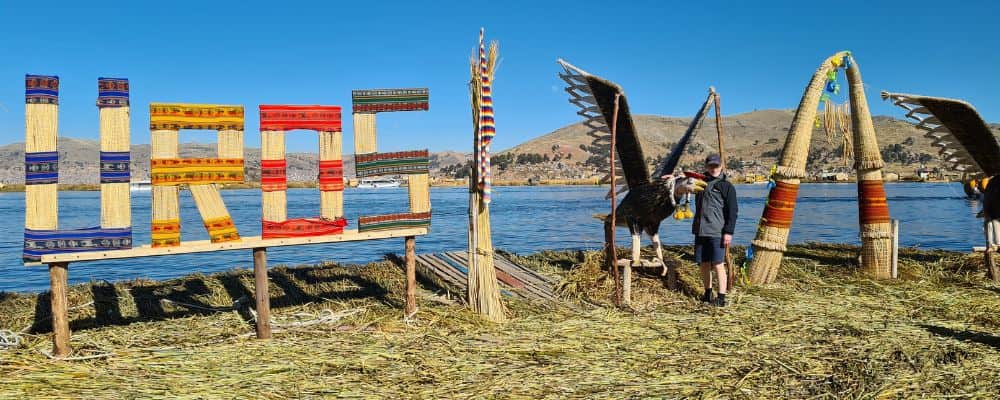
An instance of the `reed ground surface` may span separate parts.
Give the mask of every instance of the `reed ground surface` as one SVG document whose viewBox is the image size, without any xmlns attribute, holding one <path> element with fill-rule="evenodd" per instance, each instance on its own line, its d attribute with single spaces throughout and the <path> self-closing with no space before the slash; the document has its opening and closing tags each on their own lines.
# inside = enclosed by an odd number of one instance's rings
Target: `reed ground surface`
<svg viewBox="0 0 1000 400">
<path fill-rule="evenodd" d="M 558 303 L 510 302 L 513 319 L 502 326 L 484 322 L 466 310 L 461 298 L 425 285 L 418 295 L 420 310 L 413 321 L 402 320 L 404 281 L 398 264 L 389 261 L 354 267 L 327 265 L 272 269 L 269 276 L 275 337 L 264 342 L 253 338 L 253 273 L 242 269 L 210 276 L 198 274 L 168 281 L 95 282 L 70 288 L 73 360 L 52 360 L 44 353 L 51 349 L 48 295 L 0 294 L 0 328 L 20 333 L 21 345 L 0 351 L 0 398 L 316 398 L 327 397 L 394 398 L 613 398 L 677 397 L 716 398 L 994 398 L 1000 391 L 1000 288 L 983 278 L 981 257 L 949 252 L 901 250 L 900 280 L 877 282 L 856 274 L 857 246 L 810 244 L 790 248 L 776 284 L 768 287 L 738 287 L 726 309 L 703 306 L 696 300 L 701 291 L 689 247 L 668 247 L 666 255 L 681 266 L 681 289 L 671 292 L 657 273 L 642 273 L 635 279 L 633 309 L 616 308 L 609 300 L 612 289 L 597 252 L 546 252 L 513 259 L 560 281 Z"/>
</svg>

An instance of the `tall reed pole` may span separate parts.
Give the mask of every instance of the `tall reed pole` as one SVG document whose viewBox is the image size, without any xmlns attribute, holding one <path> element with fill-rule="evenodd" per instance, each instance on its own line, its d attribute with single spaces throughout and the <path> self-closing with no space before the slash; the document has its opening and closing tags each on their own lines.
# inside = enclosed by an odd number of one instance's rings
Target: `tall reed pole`
<svg viewBox="0 0 1000 400">
<path fill-rule="evenodd" d="M 489 144 L 494 134 L 493 108 L 491 91 L 498 53 L 498 44 L 492 41 L 487 54 L 481 29 L 479 39 L 479 57 L 470 58 L 470 69 L 471 75 L 470 90 L 474 127 L 474 158 L 476 166 L 470 179 L 470 204 L 473 208 L 470 235 L 470 261 L 468 277 L 468 302 L 473 311 L 494 322 L 503 322 L 507 320 L 509 312 L 501 299 L 494 264 L 494 251 L 492 242 L 489 207 L 491 190 L 490 183 Z"/>
</svg>

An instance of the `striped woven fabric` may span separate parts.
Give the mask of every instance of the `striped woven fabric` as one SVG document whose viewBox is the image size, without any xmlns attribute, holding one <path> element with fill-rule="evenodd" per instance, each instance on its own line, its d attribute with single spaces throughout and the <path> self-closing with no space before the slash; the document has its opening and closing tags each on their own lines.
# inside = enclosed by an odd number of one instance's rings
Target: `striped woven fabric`
<svg viewBox="0 0 1000 400">
<path fill-rule="evenodd" d="M 864 225 L 869 224 L 890 223 L 890 215 L 883 183 L 881 180 L 865 180 L 859 187 L 859 199 L 860 205 L 859 214 L 860 224 Z"/>
<path fill-rule="evenodd" d="M 180 221 L 177 219 L 171 219 L 169 220 L 153 220 L 151 228 L 151 247 L 165 247 L 180 246 Z"/>
<path fill-rule="evenodd" d="M 132 234 L 131 227 L 115 228 L 90 227 L 81 229 L 67 230 L 37 230 L 25 229 L 23 257 L 24 261 L 40 261 L 42 255 L 51 254 L 94 251 L 128 249 L 132 248 Z"/>
<path fill-rule="evenodd" d="M 214 130 L 229 130 L 244 131 L 244 108 L 240 105 L 173 104 L 160 103 L 150 103 L 150 130 L 159 130 L 201 129 Z"/>
<path fill-rule="evenodd" d="M 129 80 L 122 78 L 98 78 L 98 94 L 97 105 L 99 108 L 110 107 L 129 107 Z"/>
<path fill-rule="evenodd" d="M 488 66 L 486 53 L 484 45 L 484 29 L 481 28 L 479 40 L 481 84 L 480 88 L 479 139 L 480 146 L 479 150 L 480 166 L 480 183 L 482 191 L 482 200 L 485 205 L 491 202 L 491 168 L 490 145 L 495 133 L 494 117 L 490 78 L 488 74 Z"/>
<path fill-rule="evenodd" d="M 43 152 L 25 153 L 25 185 L 50 184 L 58 183 L 58 152 L 53 151 L 51 152 Z"/>
<path fill-rule="evenodd" d="M 170 159 L 152 159 L 150 177 L 153 185 L 205 184 L 229 182 L 244 182 L 244 159 L 200 158 L 172 158 Z"/>
<path fill-rule="evenodd" d="M 296 129 L 314 130 L 321 132 L 342 132 L 341 106 L 324 106 L 314 105 L 310 106 L 292 105 L 259 105 L 260 117 L 260 131 L 284 131 Z"/>
<path fill-rule="evenodd" d="M 319 163 L 319 176 L 318 174 L 319 188 L 322 191 L 344 191 L 343 166 L 343 160 L 321 160 Z"/>
<path fill-rule="evenodd" d="M 266 192 L 283 191 L 287 190 L 286 160 L 282 159 L 278 160 L 261 160 L 261 187 L 262 191 Z"/>
<path fill-rule="evenodd" d="M 25 75 L 25 104 L 58 104 L 59 79 L 58 76 L 30 75 Z"/>
<path fill-rule="evenodd" d="M 341 234 L 347 223 L 346 219 L 342 218 L 333 219 L 319 218 L 300 218 L 287 220 L 282 222 L 262 221 L 262 238 L 266 239 L 277 238 L 306 237 Z"/>
<path fill-rule="evenodd" d="M 356 174 L 358 178 L 382 175 L 399 174 L 417 174 L 428 173 L 429 169 L 429 152 L 426 150 L 419 150 L 385 153 L 377 153 L 359 154 L 355 156 L 356 170 Z"/>
<path fill-rule="evenodd" d="M 374 216 L 363 216 L 358 219 L 359 232 L 383 230 L 401 228 L 430 227 L 431 212 L 424 212 L 422 213 L 404 213 Z"/>
<path fill-rule="evenodd" d="M 774 188 L 770 191 L 763 215 L 762 222 L 765 226 L 787 229 L 791 227 L 794 213 L 799 185 L 779 181 Z"/>
<path fill-rule="evenodd" d="M 227 216 L 203 220 L 203 223 L 208 232 L 211 242 L 215 243 L 240 240 L 240 237 L 231 217 L 227 215 Z"/>
<path fill-rule="evenodd" d="M 100 183 L 130 183 L 130 152 L 106 152 L 102 151 L 100 154 Z"/>
<path fill-rule="evenodd" d="M 353 113 L 369 113 L 403 111 L 424 111 L 429 110 L 429 90 L 426 88 L 408 88 L 404 89 L 383 89 L 353 90 L 352 95 Z"/>
</svg>

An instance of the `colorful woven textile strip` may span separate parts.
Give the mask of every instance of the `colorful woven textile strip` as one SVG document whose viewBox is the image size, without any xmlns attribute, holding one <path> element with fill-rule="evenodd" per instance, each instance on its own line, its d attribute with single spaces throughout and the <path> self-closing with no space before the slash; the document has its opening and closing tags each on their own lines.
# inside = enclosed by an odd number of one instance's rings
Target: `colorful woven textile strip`
<svg viewBox="0 0 1000 400">
<path fill-rule="evenodd" d="M 59 80 L 58 76 L 30 75 L 25 75 L 25 100 L 26 104 L 58 104 L 58 98 Z"/>
<path fill-rule="evenodd" d="M 43 152 L 25 153 L 25 185 L 48 184 L 54 184 L 58 182 L 58 152 L 53 151 L 51 152 Z"/>
<path fill-rule="evenodd" d="M 150 103 L 150 130 L 159 130 L 201 129 L 214 130 L 231 130 L 244 131 L 244 106 L 235 105 L 175 104 Z"/>
<path fill-rule="evenodd" d="M 480 146 L 479 150 L 480 166 L 480 184 L 482 191 L 482 200 L 485 205 L 491 202 L 491 169 L 490 146 L 492 140 L 495 135 L 495 131 L 493 105 L 491 91 L 491 82 L 488 73 L 488 67 L 484 42 L 484 29 L 481 28 L 479 39 L 481 84 L 480 89 L 480 103 L 479 124 Z"/>
<path fill-rule="evenodd" d="M 791 227 L 794 213 L 799 185 L 779 181 L 774 188 L 770 191 L 768 199 L 763 215 L 763 224 L 766 226 L 787 229 Z"/>
<path fill-rule="evenodd" d="M 319 174 L 318 178 L 319 184 L 320 191 L 344 191 L 343 164 L 342 160 L 321 160 L 319 163 Z"/>
<path fill-rule="evenodd" d="M 163 247 L 180 246 L 180 221 L 177 219 L 171 219 L 169 220 L 153 220 L 151 230 L 151 242 L 152 247 Z"/>
<path fill-rule="evenodd" d="M 282 222 L 262 221 L 262 235 L 263 239 L 278 238 L 306 237 L 330 235 L 343 233 L 343 230 L 347 223 L 346 219 L 342 218 L 333 219 L 319 218 L 302 218 L 298 219 L 292 219 Z"/>
<path fill-rule="evenodd" d="M 82 229 L 66 230 L 36 230 L 26 229 L 24 235 L 24 244 L 23 259 L 27 261 L 40 261 L 42 255 L 64 253 L 109 250 L 128 249 L 132 247 L 131 227 L 115 228 L 90 227 Z"/>
<path fill-rule="evenodd" d="M 359 154 L 355 156 L 356 170 L 356 174 L 358 178 L 382 175 L 397 174 L 415 174 L 428 173 L 429 169 L 429 154 L 428 150 L 416 150 L 412 151 L 407 151 L 387 153 L 379 153 Z"/>
<path fill-rule="evenodd" d="M 226 216 L 204 220 L 203 223 L 208 232 L 211 242 L 215 243 L 240 240 L 240 237 L 234 224 L 230 216 Z"/>
<path fill-rule="evenodd" d="M 98 93 L 97 105 L 99 108 L 110 107 L 125 107 L 129 106 L 129 83 L 127 79 L 119 78 L 98 78 Z"/>
<path fill-rule="evenodd" d="M 106 152 L 102 151 L 100 154 L 100 183 L 130 183 L 130 152 Z"/>
<path fill-rule="evenodd" d="M 369 113 L 403 111 L 424 111 L 429 110 L 429 90 L 426 88 L 409 88 L 405 89 L 386 89 L 352 90 L 353 113 Z"/>
<path fill-rule="evenodd" d="M 859 216 L 861 225 L 871 224 L 886 223 L 890 223 L 890 215 L 883 183 L 881 180 L 863 180 L 859 186 Z"/>
<path fill-rule="evenodd" d="M 321 132 L 342 132 L 341 106 L 321 106 L 317 105 L 309 106 L 287 105 L 260 105 L 260 131 L 284 131 L 296 129 L 314 130 Z"/>
<path fill-rule="evenodd" d="M 287 190 L 286 160 L 283 159 L 279 160 L 261 160 L 261 187 L 262 191 L 266 192 L 283 191 Z"/>
<path fill-rule="evenodd" d="M 358 222 L 359 232 L 382 230 L 401 228 L 426 227 L 430 226 L 431 212 L 424 212 L 422 213 L 404 213 L 374 216 L 366 216 L 360 217 Z"/>
<path fill-rule="evenodd" d="M 244 159 L 197 158 L 188 159 L 177 158 L 175 159 L 151 159 L 151 181 L 153 185 L 206 184 L 228 182 L 244 182 Z"/>
</svg>

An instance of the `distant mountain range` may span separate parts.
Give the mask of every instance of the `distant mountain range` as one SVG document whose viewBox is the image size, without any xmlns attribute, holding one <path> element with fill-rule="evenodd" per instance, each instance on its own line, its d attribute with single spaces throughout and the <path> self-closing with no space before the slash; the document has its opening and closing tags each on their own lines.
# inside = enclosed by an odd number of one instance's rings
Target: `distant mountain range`
<svg viewBox="0 0 1000 400">
<path fill-rule="evenodd" d="M 99 154 L 100 150 L 98 141 L 60 137 L 57 146 L 60 158 L 60 184 L 97 184 L 99 180 Z M 22 184 L 24 180 L 24 143 L 14 143 L 0 147 L 0 184 Z M 294 182 L 316 182 L 318 173 L 318 153 L 289 153 L 286 155 L 288 180 Z M 131 169 L 133 180 L 149 180 L 150 145 L 146 144 L 131 145 Z M 216 144 L 186 143 L 180 145 L 180 156 L 188 158 L 209 157 L 215 156 L 217 149 Z M 244 154 L 246 177 L 247 181 L 258 181 L 260 176 L 260 148 L 246 148 Z M 445 152 L 431 154 L 431 169 L 434 174 L 441 164 L 448 165 L 462 163 L 469 157 L 457 152 Z M 344 154 L 344 177 L 354 177 L 355 171 L 353 154 Z"/>
<path fill-rule="evenodd" d="M 532 179 L 591 179 L 598 176 L 597 166 L 606 162 L 606 149 L 594 148 L 583 124 L 575 123 L 530 140 L 495 155 L 494 179 L 513 181 Z M 723 127 L 727 159 L 736 167 L 731 171 L 738 174 L 765 174 L 780 153 L 794 114 L 793 110 L 761 110 L 724 117 Z M 907 121 L 885 116 L 875 116 L 873 120 L 887 166 L 886 170 L 906 175 L 921 167 L 934 168 L 945 166 L 929 139 L 923 137 L 923 132 Z M 60 182 L 68 184 L 92 184 L 98 182 L 99 145 L 97 141 L 60 137 L 58 145 L 60 156 Z M 652 164 L 665 155 L 687 128 L 690 118 L 649 115 L 634 115 L 645 157 Z M 828 141 L 824 131 L 818 128 L 813 131 L 808 169 L 814 173 L 829 171 L 851 171 L 841 155 L 841 143 L 839 138 Z M 680 164 L 696 169 L 706 154 L 717 151 L 715 119 L 710 116 L 703 123 Z M 0 184 L 23 183 L 23 142 L 0 147 Z M 288 153 L 287 157 L 289 181 L 311 182 L 316 180 L 318 153 Z M 441 175 L 447 166 L 451 176 L 472 158 L 468 152 L 445 151 L 431 154 L 431 175 Z M 132 146 L 132 179 L 148 180 L 150 147 L 147 143 Z M 212 157 L 216 151 L 216 144 L 181 144 L 181 157 Z M 260 151 L 256 148 L 246 148 L 245 153 L 247 180 L 259 180 Z M 354 177 L 353 154 L 344 154 L 345 177 Z M 995 133 L 1000 133 L 1000 124 L 990 124 Z"/>
</svg>

